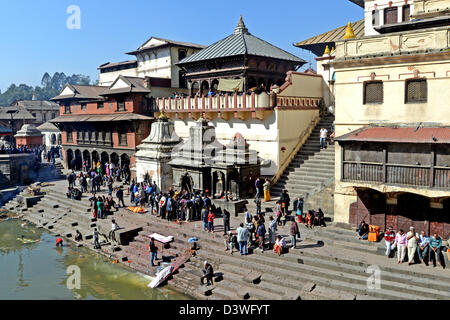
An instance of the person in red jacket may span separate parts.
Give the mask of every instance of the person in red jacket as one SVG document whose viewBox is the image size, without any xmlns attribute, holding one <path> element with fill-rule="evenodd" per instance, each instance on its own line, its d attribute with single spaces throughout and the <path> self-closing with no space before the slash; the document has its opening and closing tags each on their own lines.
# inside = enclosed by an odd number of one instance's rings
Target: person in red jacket
<svg viewBox="0 0 450 320">
<path fill-rule="evenodd" d="M 59 236 L 56 240 L 56 246 L 61 246 L 62 248 L 63 244 L 63 241 Z"/>
<path fill-rule="evenodd" d="M 390 226 L 389 225 L 388 230 L 385 231 L 384 236 L 386 246 L 386 250 L 385 254 L 389 259 L 391 251 L 395 248 L 395 237 L 396 235 L 394 231 L 392 226 Z"/>
<path fill-rule="evenodd" d="M 215 218 L 214 214 L 211 209 L 208 215 L 208 230 L 209 234 L 210 232 L 214 232 L 214 218 Z"/>
</svg>

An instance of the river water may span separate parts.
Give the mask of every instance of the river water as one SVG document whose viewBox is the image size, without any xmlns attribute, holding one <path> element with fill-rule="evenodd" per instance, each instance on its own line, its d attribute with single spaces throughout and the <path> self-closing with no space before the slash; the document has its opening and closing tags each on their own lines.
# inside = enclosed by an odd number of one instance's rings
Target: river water
<svg viewBox="0 0 450 320">
<path fill-rule="evenodd" d="M 165 300 L 170 299 L 181 300 L 190 298 L 166 287 L 151 289 L 146 286 L 151 281 L 147 276 L 133 272 L 129 269 L 117 264 L 112 264 L 108 259 L 82 247 L 78 248 L 69 243 L 62 247 L 55 247 L 55 236 L 20 220 L 9 220 L 0 223 L 0 300 L 35 299 L 51 300 L 58 299 L 69 300 L 76 299 L 99 300 L 111 299 L 132 300 Z M 77 270 L 78 266 L 80 273 L 79 290 L 72 270 Z M 22 235 L 25 239 L 40 240 L 40 242 L 25 244 L 20 240 Z"/>
</svg>

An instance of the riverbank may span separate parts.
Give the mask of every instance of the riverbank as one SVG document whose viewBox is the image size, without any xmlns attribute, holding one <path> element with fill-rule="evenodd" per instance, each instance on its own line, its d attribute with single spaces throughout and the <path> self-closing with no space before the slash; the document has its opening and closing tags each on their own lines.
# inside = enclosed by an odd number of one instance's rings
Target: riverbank
<svg viewBox="0 0 450 320">
<path fill-rule="evenodd" d="M 0 300 L 33 300 L 37 299 L 48 300 L 176 300 L 191 299 L 185 295 L 167 287 L 155 289 L 148 288 L 149 277 L 135 272 L 121 265 L 112 264 L 110 260 L 83 247 L 77 247 L 67 240 L 63 247 L 55 247 L 55 236 L 43 229 L 39 229 L 31 224 L 17 219 L 0 222 L 0 270 L 2 270 L 0 277 L 1 288 L 0 293 Z M 71 266 L 78 266 L 80 271 L 80 288 L 68 289 L 67 284 L 69 277 L 66 270 Z M 19 240 L 22 236 L 26 239 L 41 241 L 34 243 L 25 244 Z"/>
</svg>

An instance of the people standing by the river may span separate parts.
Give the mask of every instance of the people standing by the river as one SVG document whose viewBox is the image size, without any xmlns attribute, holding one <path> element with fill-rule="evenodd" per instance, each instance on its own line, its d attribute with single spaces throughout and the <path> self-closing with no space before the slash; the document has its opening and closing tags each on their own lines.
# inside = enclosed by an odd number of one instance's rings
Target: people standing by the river
<svg viewBox="0 0 450 320">
<path fill-rule="evenodd" d="M 255 199 L 259 199 L 260 197 L 260 177 L 257 177 L 255 181 Z"/>
<path fill-rule="evenodd" d="M 243 223 L 240 223 L 239 229 L 238 227 L 236 231 L 237 233 L 237 240 L 239 244 L 239 251 L 241 256 L 243 255 L 247 255 L 247 244 L 249 240 L 249 233 L 247 228 L 245 228 Z"/>
<path fill-rule="evenodd" d="M 115 242 L 117 242 L 116 238 L 115 231 L 120 229 L 119 225 L 116 223 L 115 219 L 112 219 L 112 225 L 111 230 L 109 234 L 109 239 L 110 239 Z"/>
<path fill-rule="evenodd" d="M 99 243 L 99 233 L 97 229 L 98 228 L 95 228 L 93 233 L 94 249 L 100 249 L 101 247 Z"/>
<path fill-rule="evenodd" d="M 83 240 L 82 234 L 81 234 L 79 230 L 76 230 L 76 234 L 74 238 L 74 240 L 78 242 Z"/>
<path fill-rule="evenodd" d="M 403 230 L 401 228 L 396 235 L 395 242 L 395 243 L 397 247 L 397 252 L 398 264 L 403 263 L 406 253 L 407 241 L 407 237 Z"/>
<path fill-rule="evenodd" d="M 157 252 L 158 250 L 155 244 L 154 239 L 153 237 L 152 237 L 149 244 L 149 249 L 151 257 L 151 266 L 155 266 L 154 262 L 157 258 Z"/>
</svg>

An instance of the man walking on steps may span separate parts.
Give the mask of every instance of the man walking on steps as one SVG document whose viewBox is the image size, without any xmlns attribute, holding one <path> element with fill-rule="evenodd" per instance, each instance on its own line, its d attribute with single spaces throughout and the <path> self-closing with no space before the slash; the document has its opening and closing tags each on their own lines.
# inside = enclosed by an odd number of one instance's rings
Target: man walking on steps
<svg viewBox="0 0 450 320">
<path fill-rule="evenodd" d="M 326 141 L 328 133 L 328 130 L 324 128 L 321 128 L 320 131 L 320 149 L 326 148 Z"/>
</svg>

